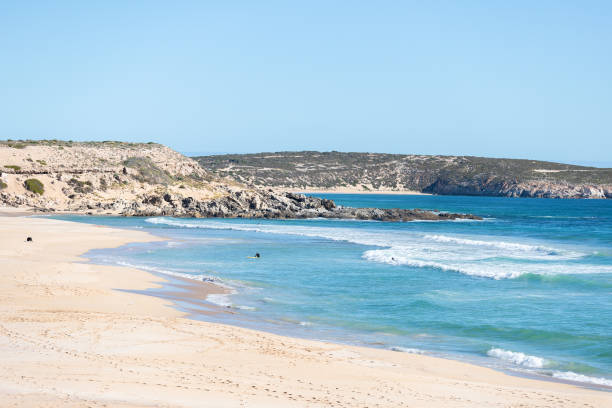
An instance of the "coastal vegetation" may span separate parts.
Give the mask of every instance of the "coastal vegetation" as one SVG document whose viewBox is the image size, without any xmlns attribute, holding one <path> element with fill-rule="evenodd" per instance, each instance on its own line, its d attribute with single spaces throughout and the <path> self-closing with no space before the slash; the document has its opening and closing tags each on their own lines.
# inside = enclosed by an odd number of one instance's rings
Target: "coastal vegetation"
<svg viewBox="0 0 612 408">
<path fill-rule="evenodd" d="M 126 148 L 130 147 L 147 146 L 155 145 L 159 146 L 159 144 L 152 142 L 138 143 L 115 141 L 93 141 L 75 142 L 71 140 L 66 141 L 62 140 L 54 139 L 28 140 L 16 140 L 9 139 L 5 140 L 0 140 L 0 146 L 5 146 L 17 149 L 23 149 L 29 146 L 50 146 L 54 147 L 93 146 L 122 147 Z"/>
<path fill-rule="evenodd" d="M 25 188 L 29 191 L 34 193 L 40 195 L 44 194 L 44 187 L 43 183 L 39 180 L 35 178 L 31 178 L 33 179 L 28 179 L 24 181 Z"/>
<path fill-rule="evenodd" d="M 69 185 L 73 187 L 74 191 L 77 193 L 85 194 L 90 193 L 93 191 L 93 187 L 92 182 L 88 180 L 86 181 L 82 181 L 75 178 L 71 178 L 68 182 Z"/>
<path fill-rule="evenodd" d="M 612 169 L 606 169 L 533 160 L 476 157 L 472 156 L 405 155 L 395 154 L 300 151 L 251 154 L 235 154 L 194 157 L 205 169 L 221 177 L 229 177 L 242 183 L 296 190 L 303 189 L 331 190 L 345 187 L 357 191 L 417 191 L 423 193 L 531 197 L 579 198 L 612 198 Z"/>
<path fill-rule="evenodd" d="M 163 170 L 158 166 L 148 157 L 131 157 L 122 162 L 125 166 L 136 170 L 136 174 L 134 176 L 137 180 L 143 183 L 168 185 L 175 181 L 171 174 L 167 171 Z"/>
</svg>

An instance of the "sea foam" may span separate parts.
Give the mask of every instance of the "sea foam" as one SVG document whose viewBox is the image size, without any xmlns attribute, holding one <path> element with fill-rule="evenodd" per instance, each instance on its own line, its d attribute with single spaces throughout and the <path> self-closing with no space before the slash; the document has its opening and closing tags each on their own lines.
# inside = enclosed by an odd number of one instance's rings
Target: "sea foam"
<svg viewBox="0 0 612 408">
<path fill-rule="evenodd" d="M 181 272 L 174 270 L 170 270 L 163 268 L 140 264 L 134 264 L 122 261 L 116 261 L 115 264 L 121 266 L 152 272 L 177 277 L 192 280 L 213 283 L 218 286 L 230 289 L 234 288 L 223 281 L 223 280 L 215 276 L 207 275 L 199 273 L 189 273 L 190 271 Z"/>
<path fill-rule="evenodd" d="M 506 250 L 515 250 L 527 252 L 543 252 L 550 255 L 555 255 L 558 253 L 556 249 L 544 246 L 536 245 L 529 245 L 517 243 L 501 241 L 487 241 L 461 238 L 443 235 L 425 235 L 424 238 L 434 241 L 446 243 L 451 243 L 465 245 L 491 247 Z"/>
<path fill-rule="evenodd" d="M 552 371 L 552 377 L 559 379 L 581 383 L 585 383 L 605 386 L 612 387 L 612 379 L 600 377 L 587 376 L 570 371 Z"/>
<path fill-rule="evenodd" d="M 540 357 L 528 355 L 520 352 L 515 352 L 498 348 L 492 348 L 486 354 L 490 356 L 520 366 L 530 368 L 544 368 L 548 361 Z"/>
<path fill-rule="evenodd" d="M 491 357 L 496 358 L 522 368 L 526 368 L 539 374 L 550 376 L 554 378 L 568 381 L 612 387 L 612 379 L 600 377 L 589 376 L 569 371 L 552 370 L 546 369 L 554 364 L 547 359 L 518 352 L 511 351 L 498 348 L 492 348 L 486 353 Z"/>
<path fill-rule="evenodd" d="M 231 307 L 232 303 L 230 299 L 229 294 L 211 294 L 207 295 L 206 300 L 211 303 L 224 307 Z"/>
<path fill-rule="evenodd" d="M 422 355 L 427 353 L 423 350 L 415 348 L 409 348 L 397 346 L 395 346 L 390 348 L 390 350 L 398 352 L 401 352 L 411 354 L 415 354 Z"/>
</svg>

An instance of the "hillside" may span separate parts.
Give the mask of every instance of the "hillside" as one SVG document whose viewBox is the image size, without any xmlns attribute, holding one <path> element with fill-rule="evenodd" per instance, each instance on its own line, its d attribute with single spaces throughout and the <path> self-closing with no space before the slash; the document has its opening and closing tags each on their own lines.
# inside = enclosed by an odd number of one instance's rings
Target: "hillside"
<svg viewBox="0 0 612 408">
<path fill-rule="evenodd" d="M 0 170 L 2 183 L 0 193 L 6 205 L 25 205 L 39 208 L 72 211 L 88 208 L 97 212 L 113 213 L 123 211 L 122 203 L 126 205 L 139 197 L 159 193 L 192 196 L 197 199 L 209 199 L 217 197 L 225 193 L 219 181 L 195 162 L 164 146 L 156 144 L 136 144 L 116 142 L 78 143 L 55 141 L 30 141 L 0 142 Z M 38 180 L 42 186 L 41 194 L 29 191 L 26 185 L 26 180 Z"/>
<path fill-rule="evenodd" d="M 358 209 L 336 206 L 332 201 L 286 192 L 247 186 L 233 180 L 221 179 L 200 167 L 196 161 L 159 144 L 136 144 L 117 142 L 78 142 L 48 141 L 0 141 L 0 205 L 33 209 L 46 212 L 63 212 L 108 215 L 145 216 L 159 215 L 200 217 L 297 218 L 319 217 L 405 221 L 418 219 L 441 220 L 460 218 L 479 218 L 471 215 L 444 213 L 418 210 L 376 209 Z"/>
<path fill-rule="evenodd" d="M 221 177 L 228 177 L 239 182 L 259 186 L 270 186 L 298 191 L 407 191 L 451 195 L 475 195 L 521 197 L 566 198 L 612 198 L 612 169 L 603 169 L 532 160 L 485 158 L 468 156 L 436 156 L 363 153 L 319 152 L 304 151 L 251 154 L 237 154 L 195 157 L 203 168 Z"/>
</svg>

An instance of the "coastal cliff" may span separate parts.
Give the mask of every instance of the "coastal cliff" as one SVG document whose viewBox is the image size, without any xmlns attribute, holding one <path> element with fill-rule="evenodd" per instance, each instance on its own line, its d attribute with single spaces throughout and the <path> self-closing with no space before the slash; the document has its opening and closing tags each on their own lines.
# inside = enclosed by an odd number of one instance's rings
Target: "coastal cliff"
<svg viewBox="0 0 612 408">
<path fill-rule="evenodd" d="M 195 161 L 159 144 L 138 144 L 115 142 L 80 143 L 57 141 L 0 141 L 0 205 L 32 208 L 42 212 L 66 212 L 99 215 L 209 217 L 276 218 L 339 218 L 390 221 L 468 219 L 481 219 L 474 215 L 445 213 L 433 211 L 397 209 L 353 208 L 337 206 L 333 201 L 267 188 L 248 186 L 236 181 L 221 178 L 204 169 Z"/>
<path fill-rule="evenodd" d="M 317 152 L 304 151 L 233 155 L 202 156 L 195 158 L 205 169 L 217 175 L 255 186 L 266 186 L 299 191 L 416 192 L 445 195 L 466 195 L 547 198 L 612 198 L 612 169 L 607 169 L 531 160 L 487 158 L 467 156 L 438 156 L 365 153 Z"/>
</svg>

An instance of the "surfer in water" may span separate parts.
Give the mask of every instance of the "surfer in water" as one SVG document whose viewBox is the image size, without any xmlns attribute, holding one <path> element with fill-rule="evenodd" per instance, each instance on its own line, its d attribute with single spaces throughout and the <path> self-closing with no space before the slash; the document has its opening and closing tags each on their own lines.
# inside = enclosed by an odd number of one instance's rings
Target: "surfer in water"
<svg viewBox="0 0 612 408">
<path fill-rule="evenodd" d="M 247 258 L 253 259 L 257 259 L 261 257 L 260 254 L 261 253 L 256 253 L 255 256 L 250 256 Z"/>
</svg>

